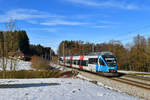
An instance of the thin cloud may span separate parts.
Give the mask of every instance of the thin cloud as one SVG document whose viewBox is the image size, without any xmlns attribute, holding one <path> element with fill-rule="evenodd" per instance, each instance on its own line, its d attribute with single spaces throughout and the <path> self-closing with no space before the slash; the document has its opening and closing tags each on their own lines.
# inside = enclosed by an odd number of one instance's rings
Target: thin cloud
<svg viewBox="0 0 150 100">
<path fill-rule="evenodd" d="M 41 25 L 53 26 L 60 25 L 72 25 L 70 26 L 83 25 L 87 24 L 89 23 L 76 22 L 69 21 L 61 20 L 57 20 L 53 21 L 49 21 L 41 23 Z"/>
<path fill-rule="evenodd" d="M 75 3 L 82 4 L 92 6 L 98 6 L 100 5 L 96 2 L 95 2 L 88 0 L 65 0 L 73 3 Z"/>
<path fill-rule="evenodd" d="M 29 30 L 36 31 L 43 31 L 52 32 L 56 32 L 60 30 L 59 28 L 29 28 Z"/>
<path fill-rule="evenodd" d="M 28 9 L 16 9 L 8 11 L 3 14 L 0 14 L 0 23 L 4 23 L 9 21 L 10 19 L 21 20 L 25 21 L 31 24 L 47 25 L 48 26 L 64 25 L 69 25 L 73 26 L 80 25 L 84 25 L 88 23 L 86 23 L 73 21 L 69 21 L 63 20 L 65 17 L 66 16 L 54 15 L 53 13 L 53 15 L 46 12 L 38 11 L 40 10 Z M 48 19 L 50 19 L 53 21 L 44 21 Z"/>
<path fill-rule="evenodd" d="M 98 21 L 99 23 L 106 24 L 118 24 L 120 23 L 110 21 L 102 20 Z"/>
<path fill-rule="evenodd" d="M 42 12 L 37 10 L 31 9 L 15 9 L 13 10 L 8 11 L 3 14 L 0 14 L 0 22 L 8 22 L 11 17 L 11 19 L 20 20 L 25 20 L 30 22 L 32 23 L 34 22 L 30 20 L 32 19 L 37 19 L 41 18 L 39 19 L 54 18 L 60 18 L 64 16 L 52 15 L 48 13 L 44 12 Z"/>
<path fill-rule="evenodd" d="M 108 26 L 104 26 L 103 25 L 99 26 L 96 26 L 93 28 L 97 28 L 101 29 L 108 28 Z"/>
<path fill-rule="evenodd" d="M 28 20 L 27 22 L 31 24 L 38 24 L 38 21 L 32 20 Z"/>
<path fill-rule="evenodd" d="M 117 2 L 110 0 L 105 1 L 101 2 L 100 2 L 93 0 L 64 0 L 70 2 L 77 4 L 80 4 L 88 6 L 100 7 L 107 8 L 117 8 L 124 9 L 128 10 L 139 9 L 139 6 L 135 5 L 136 4 L 131 4 L 124 2 L 119 1 Z"/>
</svg>

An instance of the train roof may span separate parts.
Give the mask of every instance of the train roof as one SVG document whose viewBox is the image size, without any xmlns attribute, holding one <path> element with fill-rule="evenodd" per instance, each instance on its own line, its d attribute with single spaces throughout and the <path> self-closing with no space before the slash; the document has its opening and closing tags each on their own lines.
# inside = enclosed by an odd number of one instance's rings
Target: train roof
<svg viewBox="0 0 150 100">
<path fill-rule="evenodd" d="M 113 55 L 113 53 L 111 52 L 106 51 L 104 52 L 94 52 L 90 53 L 87 55 L 71 55 L 74 56 L 95 56 L 108 55 Z M 64 56 L 67 57 L 71 57 L 69 56 Z M 62 55 L 62 57 L 63 57 L 63 56 Z"/>
</svg>

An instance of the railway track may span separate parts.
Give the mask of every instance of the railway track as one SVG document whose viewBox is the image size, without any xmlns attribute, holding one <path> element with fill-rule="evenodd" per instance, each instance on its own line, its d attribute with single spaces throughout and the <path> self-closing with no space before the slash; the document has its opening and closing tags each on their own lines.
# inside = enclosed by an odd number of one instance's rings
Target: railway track
<svg viewBox="0 0 150 100">
<path fill-rule="evenodd" d="M 126 84 L 138 87 L 138 88 L 142 88 L 147 90 L 150 91 L 150 79 L 148 78 L 140 77 L 133 75 L 125 75 L 118 77 L 109 77 L 101 76 L 97 74 L 93 73 L 94 75 L 96 75 L 100 77 L 107 78 L 107 79 L 116 81 Z M 86 72 L 91 74 L 92 74 L 91 72 Z"/>
<path fill-rule="evenodd" d="M 145 77 L 133 75 L 131 74 L 126 74 L 128 75 L 124 75 L 124 77 L 129 78 L 138 79 L 138 80 L 150 82 L 150 78 L 149 77 Z"/>
<path fill-rule="evenodd" d="M 90 73 L 88 74 L 93 74 L 100 77 L 107 78 L 107 79 L 116 81 L 127 84 L 135 86 L 146 89 L 150 90 L 150 79 L 149 78 L 141 77 L 133 75 L 129 75 L 125 74 L 118 77 L 108 77 L 102 76 L 98 74 L 89 72 L 87 71 L 82 71 L 77 69 L 73 69 L 81 73 L 81 72 Z M 72 68 L 67 67 L 67 68 L 72 69 Z"/>
<path fill-rule="evenodd" d="M 78 72 L 79 72 L 79 74 L 91 80 L 99 82 L 107 86 L 114 88 L 115 90 L 119 90 L 126 93 L 143 98 L 147 100 L 150 100 L 150 79 L 145 78 L 141 77 L 139 77 L 132 75 L 122 75 L 119 77 L 109 77 L 101 76 L 97 74 L 85 71 L 82 71 L 77 69 L 73 69 L 74 70 Z M 71 70 L 72 70 L 72 68 L 70 68 L 66 67 Z"/>
<path fill-rule="evenodd" d="M 137 96 L 141 98 L 143 98 L 147 100 L 150 100 L 150 82 L 149 80 L 139 79 L 141 78 L 136 78 L 132 76 L 124 75 L 126 76 L 116 77 L 106 77 L 97 75 L 92 73 L 79 71 L 81 75 L 83 75 L 85 77 L 92 79 L 94 81 L 100 82 L 101 83 L 109 87 L 111 87 L 116 90 L 123 91 L 121 92 L 127 93 L 132 95 Z"/>
<path fill-rule="evenodd" d="M 150 90 L 150 79 L 149 79 L 142 77 L 138 77 L 134 75 L 125 75 L 125 74 L 119 77 L 109 77 L 101 76 L 97 74 L 85 71 L 84 72 L 85 72 L 91 74 L 97 75 L 97 76 L 109 79 L 121 82 L 123 83 L 132 85 L 143 88 L 148 89 Z M 82 70 L 74 69 L 75 70 L 79 72 L 83 72 L 84 71 L 80 71 Z M 73 68 L 68 68 L 71 69 Z"/>
<path fill-rule="evenodd" d="M 143 81 L 136 79 L 137 80 L 133 79 L 123 78 L 117 77 L 119 78 L 112 78 L 112 80 L 118 81 L 123 83 L 131 85 L 145 89 L 149 90 L 150 92 L 150 80 L 149 83 L 145 83 L 144 84 L 145 80 Z"/>
</svg>

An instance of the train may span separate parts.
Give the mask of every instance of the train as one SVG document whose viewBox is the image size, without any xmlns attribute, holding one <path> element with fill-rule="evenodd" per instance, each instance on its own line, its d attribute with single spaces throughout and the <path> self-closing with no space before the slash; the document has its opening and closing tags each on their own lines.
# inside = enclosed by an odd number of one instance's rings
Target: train
<svg viewBox="0 0 150 100">
<path fill-rule="evenodd" d="M 94 52 L 92 53 L 91 53 L 87 55 L 83 55 L 67 56 L 61 56 L 59 59 L 59 64 L 64 66 L 80 69 L 86 71 L 92 72 L 98 74 L 106 76 L 118 76 L 117 69 L 118 69 L 117 64 L 117 59 L 115 55 L 114 57 L 114 54 L 110 52 Z"/>
</svg>

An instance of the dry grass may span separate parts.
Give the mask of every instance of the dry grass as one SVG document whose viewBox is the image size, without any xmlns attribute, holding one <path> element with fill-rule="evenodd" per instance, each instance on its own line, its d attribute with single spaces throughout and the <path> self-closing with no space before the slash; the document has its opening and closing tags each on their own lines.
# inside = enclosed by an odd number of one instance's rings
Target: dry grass
<svg viewBox="0 0 150 100">
<path fill-rule="evenodd" d="M 60 76 L 61 72 L 59 71 L 55 72 L 57 71 L 53 72 L 55 71 L 32 71 L 23 70 L 19 71 L 15 71 L 15 72 L 13 71 L 9 71 L 5 72 L 6 74 L 5 78 L 58 78 L 56 77 Z M 3 73 L 4 72 L 0 72 L 0 78 L 4 78 L 2 77 Z"/>
<path fill-rule="evenodd" d="M 32 63 L 31 67 L 38 70 L 49 70 L 50 68 L 49 61 L 46 60 L 41 58 L 38 56 L 32 56 L 31 63 Z"/>
<path fill-rule="evenodd" d="M 5 78 L 9 79 L 10 78 L 24 79 L 24 78 L 28 79 L 29 78 L 72 78 L 76 76 L 73 72 L 72 74 L 72 71 L 65 72 L 61 71 L 34 71 L 30 70 L 30 71 L 25 70 L 21 70 L 19 71 L 9 71 L 5 72 Z M 4 71 L 0 72 L 0 77 L 2 80 L 3 76 L 2 76 L 4 72 L 2 72 Z"/>
</svg>

